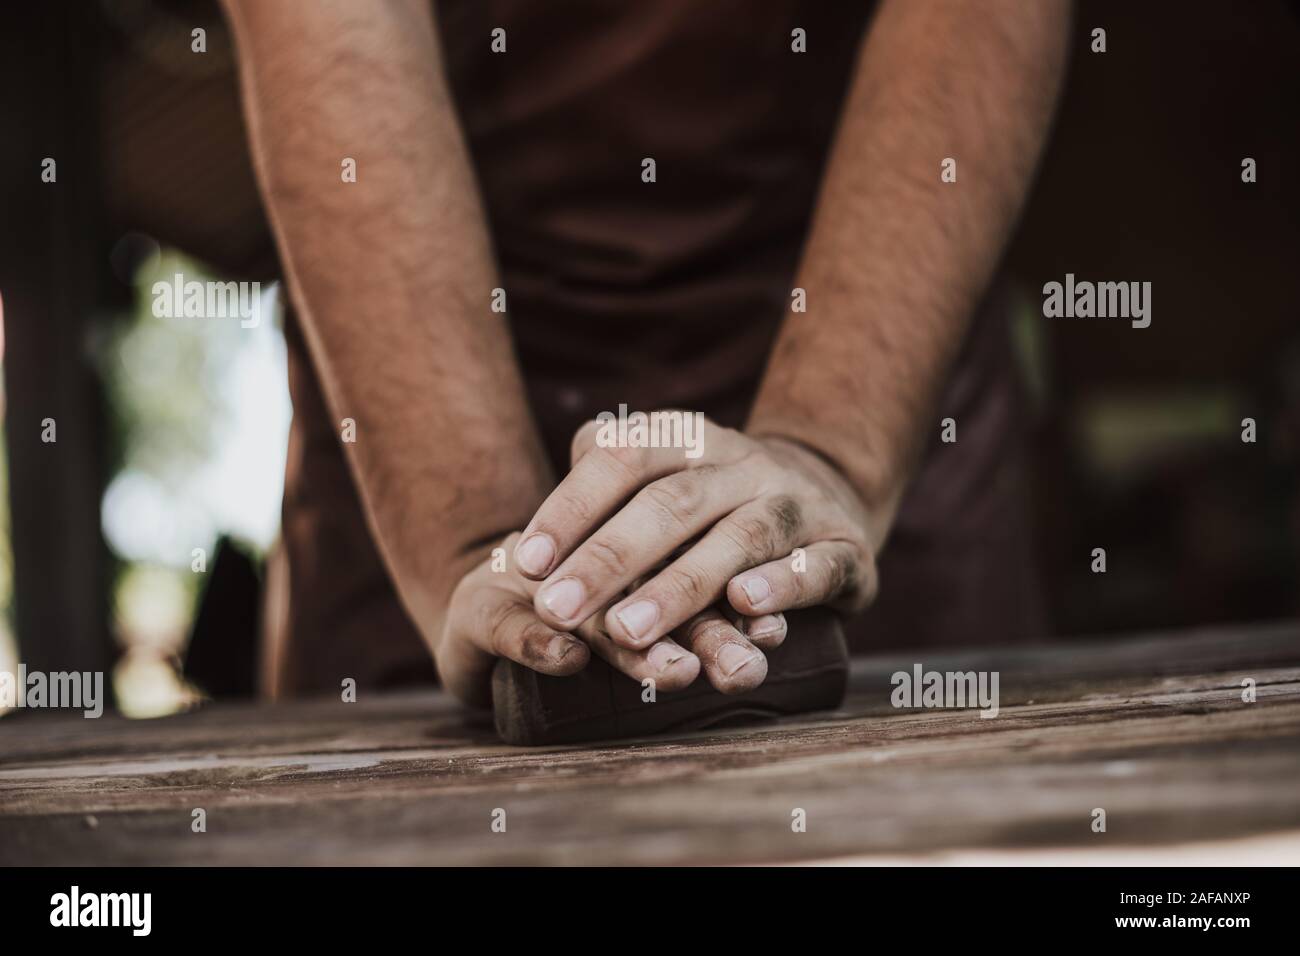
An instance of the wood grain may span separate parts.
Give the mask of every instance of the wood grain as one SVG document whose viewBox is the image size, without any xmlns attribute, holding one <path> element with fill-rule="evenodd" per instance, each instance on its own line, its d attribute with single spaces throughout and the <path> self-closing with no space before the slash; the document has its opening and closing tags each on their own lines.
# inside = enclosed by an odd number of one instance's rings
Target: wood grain
<svg viewBox="0 0 1300 956">
<path fill-rule="evenodd" d="M 1022 847 L 1081 849 L 1170 846 L 1300 829 L 1300 628 L 1293 622 L 1085 644 L 921 658 L 927 670 L 999 670 L 1002 713 L 982 720 L 976 711 L 898 711 L 889 704 L 890 675 L 916 662 L 898 657 L 856 660 L 845 705 L 837 712 L 771 724 L 604 745 L 521 749 L 498 744 L 487 714 L 468 714 L 438 693 L 359 701 L 210 707 L 187 715 L 145 722 L 26 712 L 0 720 L 0 863 L 390 864 L 775 862 Z M 1107 810 L 1107 833 L 1091 832 L 1092 809 Z M 207 833 L 191 833 L 191 810 L 207 812 Z M 807 833 L 791 832 L 792 809 L 807 811 Z M 1257 702 L 1240 699 L 1244 677 L 1256 680 Z M 490 830 L 495 808 L 506 810 L 506 833 Z"/>
</svg>

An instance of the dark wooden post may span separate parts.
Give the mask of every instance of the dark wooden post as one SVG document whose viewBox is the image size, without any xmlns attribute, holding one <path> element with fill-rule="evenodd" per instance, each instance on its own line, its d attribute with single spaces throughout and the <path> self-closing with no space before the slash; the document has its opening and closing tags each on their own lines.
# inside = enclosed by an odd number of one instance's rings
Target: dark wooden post
<svg viewBox="0 0 1300 956">
<path fill-rule="evenodd" d="M 107 615 L 107 559 L 100 527 L 104 440 L 102 391 L 91 353 L 93 333 L 112 295 L 100 176 L 98 53 L 99 23 L 97 4 L 43 3 L 13 5 L 0 32 L 0 198 L 0 293 L 4 296 L 6 422 L 15 578 L 15 619 L 20 658 L 31 670 L 108 670 L 114 656 Z M 46 157 L 56 160 L 56 182 L 41 182 L 42 162 Z M 54 419 L 57 441 L 42 442 L 42 420 Z"/>
</svg>

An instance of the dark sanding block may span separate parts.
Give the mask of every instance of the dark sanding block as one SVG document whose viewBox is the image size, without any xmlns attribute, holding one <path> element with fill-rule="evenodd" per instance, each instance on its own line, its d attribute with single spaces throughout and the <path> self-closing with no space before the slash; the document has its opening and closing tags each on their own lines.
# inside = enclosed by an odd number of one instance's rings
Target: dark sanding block
<svg viewBox="0 0 1300 956">
<path fill-rule="evenodd" d="M 769 673 L 763 684 L 746 694 L 724 695 L 715 690 L 702 675 L 687 689 L 672 693 L 658 692 L 655 702 L 644 702 L 642 686 L 595 656 L 584 670 L 572 677 L 548 677 L 504 658 L 496 664 L 493 676 L 493 699 L 496 730 L 508 744 L 536 746 L 621 738 L 708 727 L 835 708 L 843 701 L 848 675 L 848 655 L 840 621 L 833 612 L 818 608 L 786 613 L 789 633 L 780 648 L 766 652 Z"/>
</svg>

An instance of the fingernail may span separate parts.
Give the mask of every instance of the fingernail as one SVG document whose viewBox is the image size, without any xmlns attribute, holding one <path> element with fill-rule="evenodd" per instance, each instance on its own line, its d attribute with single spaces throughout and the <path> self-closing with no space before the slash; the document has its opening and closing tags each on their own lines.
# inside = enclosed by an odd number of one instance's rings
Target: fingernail
<svg viewBox="0 0 1300 956">
<path fill-rule="evenodd" d="M 752 637 L 762 637 L 782 631 L 785 626 L 785 620 L 782 614 L 772 614 L 756 618 L 751 621 L 748 628 L 748 634 Z"/>
<path fill-rule="evenodd" d="M 569 638 L 557 635 L 551 639 L 547 646 L 547 653 L 551 660 L 557 663 L 561 662 L 567 654 L 574 650 L 577 646 L 578 642 Z"/>
<path fill-rule="evenodd" d="M 582 585 L 577 579 L 566 577 L 544 587 L 541 592 L 543 606 L 560 620 L 568 620 L 576 615 L 584 600 L 584 590 Z"/>
<path fill-rule="evenodd" d="M 755 607 L 760 606 L 771 594 L 771 588 L 765 578 L 760 575 L 755 575 L 742 581 L 742 587 L 751 604 Z"/>
<path fill-rule="evenodd" d="M 733 642 L 724 644 L 720 649 L 717 656 L 719 665 L 727 676 L 732 676 L 746 666 L 758 659 L 759 655 L 739 644 Z"/>
<path fill-rule="evenodd" d="M 517 546 L 515 554 L 516 560 L 525 573 L 533 575 L 544 575 L 553 561 L 556 553 L 554 544 L 549 535 L 542 533 L 534 533 L 526 538 Z"/>
<path fill-rule="evenodd" d="M 635 639 L 639 639 L 649 632 L 657 620 L 659 615 L 658 605 L 653 601 L 647 600 L 641 600 L 625 607 L 617 613 L 617 617 L 626 632 Z"/>
<path fill-rule="evenodd" d="M 678 647 L 664 642 L 660 642 L 652 646 L 647 654 L 647 660 L 657 671 L 662 673 L 685 656 L 685 651 Z"/>
</svg>

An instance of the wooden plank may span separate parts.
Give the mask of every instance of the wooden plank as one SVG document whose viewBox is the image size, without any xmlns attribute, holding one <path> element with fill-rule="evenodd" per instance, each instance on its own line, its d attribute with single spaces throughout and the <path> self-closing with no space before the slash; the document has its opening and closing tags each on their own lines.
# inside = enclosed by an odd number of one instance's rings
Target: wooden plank
<svg viewBox="0 0 1300 956">
<path fill-rule="evenodd" d="M 1293 624 L 1083 646 L 928 658 L 925 667 L 952 671 L 979 662 L 1001 670 L 1002 714 L 990 721 L 969 710 L 897 711 L 888 704 L 888 678 L 899 659 L 857 661 L 850 696 L 841 712 L 798 720 L 614 745 L 523 749 L 496 744 L 486 715 L 468 715 L 441 695 L 409 695 L 350 704 L 322 700 L 278 707 L 222 706 L 156 722 L 25 715 L 0 724 L 0 863 L 681 863 L 790 861 L 951 851 L 957 848 L 1065 848 L 1087 850 L 1186 844 L 1300 829 L 1300 640 Z M 1241 676 L 1256 680 L 1258 702 L 1241 701 Z M 190 832 L 191 810 L 207 811 L 208 832 Z M 807 811 L 807 833 L 791 832 L 793 809 Z M 1090 827 L 1095 807 L 1107 809 L 1107 833 Z M 506 810 L 506 833 L 490 829 L 495 809 Z"/>
<path fill-rule="evenodd" d="M 1236 839 L 1201 841 L 1169 846 L 1122 846 L 1075 848 L 959 849 L 917 854 L 842 857 L 821 861 L 809 861 L 808 865 L 859 866 L 972 866 L 1165 867 L 1219 868 L 1257 866 L 1293 866 L 1300 857 L 1300 830 Z"/>
</svg>

